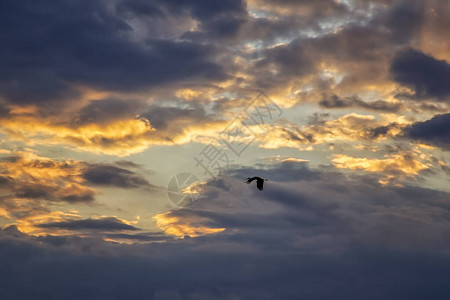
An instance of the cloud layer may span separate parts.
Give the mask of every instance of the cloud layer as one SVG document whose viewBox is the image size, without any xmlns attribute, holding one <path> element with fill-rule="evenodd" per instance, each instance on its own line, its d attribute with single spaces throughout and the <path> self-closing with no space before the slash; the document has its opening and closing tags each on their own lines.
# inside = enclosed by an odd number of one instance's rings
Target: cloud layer
<svg viewBox="0 0 450 300">
<path fill-rule="evenodd" d="M 449 299 L 449 177 L 450 74 L 450 7 L 446 0 L 300 0 L 197 0 L 29 1 L 0 1 L 0 263 L 0 299 Z M 181 191 L 202 191 L 195 206 L 171 207 L 162 187 L 174 177 L 172 172 L 198 172 L 192 158 L 202 154 L 213 165 L 213 149 L 230 155 L 228 168 Z M 268 178 L 263 192 L 241 181 L 250 175 Z M 226 136 L 247 151 L 237 154 L 219 141 Z M 267 111 L 263 97 L 254 99 L 263 90 L 277 107 Z M 255 106 L 260 122 L 248 122 L 249 103 Z"/>
</svg>

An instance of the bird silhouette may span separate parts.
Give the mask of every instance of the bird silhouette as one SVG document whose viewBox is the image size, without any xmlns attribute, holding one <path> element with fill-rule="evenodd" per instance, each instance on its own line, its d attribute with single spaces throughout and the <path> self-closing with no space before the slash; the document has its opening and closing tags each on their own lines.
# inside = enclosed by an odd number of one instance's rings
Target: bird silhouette
<svg viewBox="0 0 450 300">
<path fill-rule="evenodd" d="M 248 184 L 249 184 L 253 181 L 256 180 L 257 182 L 257 187 L 261 192 L 263 189 L 264 180 L 265 181 L 267 181 L 267 179 L 264 179 L 260 177 L 255 176 L 251 178 L 249 177 L 244 181 Z"/>
</svg>

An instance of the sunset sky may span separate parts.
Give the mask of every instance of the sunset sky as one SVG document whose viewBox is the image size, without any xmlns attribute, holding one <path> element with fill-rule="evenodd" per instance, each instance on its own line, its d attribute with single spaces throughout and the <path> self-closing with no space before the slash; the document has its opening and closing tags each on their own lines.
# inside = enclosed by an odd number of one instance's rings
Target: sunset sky
<svg viewBox="0 0 450 300">
<path fill-rule="evenodd" d="M 6 0 L 0 2 L 0 299 L 450 299 L 450 1 L 444 0 L 70 0 Z M 268 179 L 262 192 L 243 180 L 254 175 Z"/>
</svg>

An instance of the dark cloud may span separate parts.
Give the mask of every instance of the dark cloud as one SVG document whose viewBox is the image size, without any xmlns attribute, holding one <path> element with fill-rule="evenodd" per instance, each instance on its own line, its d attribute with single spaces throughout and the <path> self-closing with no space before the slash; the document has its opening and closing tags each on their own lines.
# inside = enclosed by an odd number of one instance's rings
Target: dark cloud
<svg viewBox="0 0 450 300">
<path fill-rule="evenodd" d="M 322 34 L 327 31 L 322 24 L 327 22 L 332 23 L 342 20 L 352 12 L 348 6 L 335 0 L 299 1 L 293 1 L 289 0 L 285 1 L 271 0 L 253 0 L 248 2 L 252 11 L 259 12 L 258 17 L 253 19 L 252 30 L 257 33 L 265 32 L 270 34 L 264 36 L 267 40 L 271 35 L 276 34 L 280 37 L 298 36 L 298 31 L 304 30 L 318 34 Z M 292 32 L 297 30 L 297 33 Z"/>
<path fill-rule="evenodd" d="M 214 299 L 296 299 L 300 298 L 323 299 L 331 298 L 338 299 L 393 299 L 428 298 L 431 292 L 434 299 L 446 299 L 450 294 L 447 280 L 450 263 L 447 255 L 433 255 L 412 250 L 406 254 L 402 251 L 393 251 L 360 247 L 339 255 L 332 255 L 309 253 L 286 253 L 282 255 L 274 255 L 247 253 L 206 252 L 195 256 L 189 246 L 189 241 L 181 241 L 177 243 L 178 252 L 170 247 L 165 248 L 172 254 L 170 258 L 157 252 L 150 255 L 133 256 L 128 253 L 101 257 L 90 255 L 71 255 L 66 252 L 49 251 L 34 244 L 4 240 L 1 255 L 9 258 L 4 262 L 1 274 L 5 285 L 1 293 L 6 298 L 39 299 L 52 298 L 77 299 L 84 297 L 98 299 Z M 13 268 L 18 271 L 5 274 Z M 377 288 L 372 287 L 376 281 Z M 359 276 L 363 271 L 365 276 Z"/>
<path fill-rule="evenodd" d="M 203 106 L 192 102 L 189 106 L 185 107 L 176 107 L 178 106 L 167 107 L 155 105 L 150 106 L 147 111 L 141 114 L 141 118 L 142 117 L 150 121 L 152 126 L 159 130 L 168 130 L 169 125 L 177 121 L 190 120 L 194 121 L 198 124 L 209 120 L 212 121 L 212 119 L 207 114 Z M 178 128 L 176 131 L 180 132 L 184 128 Z"/>
<path fill-rule="evenodd" d="M 3 194 L 0 198 L 0 210 L 5 208 L 9 215 L 20 218 L 32 214 L 36 211 L 46 212 L 49 202 L 72 204 L 93 204 L 98 193 L 92 186 L 116 187 L 125 189 L 134 188 L 150 189 L 155 188 L 139 172 L 146 172 L 142 168 L 130 162 L 123 161 L 118 164 L 96 164 L 79 161 L 61 160 L 55 160 L 43 157 L 30 156 L 25 153 L 18 154 L 0 159 L 0 190 Z M 27 202 L 26 207 L 21 203 Z M 133 168 L 132 172 L 126 168 Z"/>
<path fill-rule="evenodd" d="M 13 227 L 0 231 L 0 255 L 3 259 L 0 275 L 5 286 L 0 293 L 5 298 L 51 298 L 78 299 L 82 297 L 101 299 L 113 298 L 140 299 L 144 298 L 161 299 L 299 299 L 401 299 L 422 298 L 447 299 L 450 295 L 449 282 L 450 258 L 448 254 L 448 193 L 408 185 L 381 187 L 376 178 L 364 176 L 348 176 L 331 169 L 310 170 L 302 163 L 293 166 L 280 163 L 264 169 L 250 167 L 240 170 L 229 170 L 235 177 L 221 177 L 209 182 L 203 195 L 195 207 L 174 210 L 169 215 L 192 225 L 223 226 L 227 228 L 223 233 L 147 244 L 120 245 L 93 238 L 65 237 L 26 237 Z M 262 173 L 269 178 L 265 190 L 261 192 L 242 182 L 242 175 Z M 110 239 L 131 238 L 149 240 L 139 234 L 109 233 Z M 149 234 L 151 241 L 159 235 Z"/>
<path fill-rule="evenodd" d="M 194 225 L 201 225 L 216 228 L 229 228 L 230 236 L 225 238 L 230 240 L 241 237 L 247 241 L 251 240 L 264 249 L 274 249 L 272 245 L 286 239 L 290 241 L 285 247 L 297 247 L 319 250 L 344 247 L 352 247 L 350 241 L 372 246 L 405 249 L 414 244 L 416 249 L 437 249 L 447 241 L 446 234 L 448 226 L 441 222 L 441 217 L 447 214 L 449 193 L 409 185 L 401 186 L 381 186 L 376 175 L 350 176 L 337 172 L 332 169 L 311 170 L 303 163 L 284 163 L 276 164 L 269 168 L 250 168 L 229 171 L 235 178 L 224 177 L 208 184 L 195 209 L 187 208 L 172 211 L 169 215 Z M 244 177 L 257 175 L 270 179 L 265 184 L 264 192 L 260 192 L 254 186 L 241 183 Z M 409 230 L 421 226 L 422 230 L 419 235 Z M 236 230 L 238 234 L 230 234 Z M 276 243 L 271 239 L 278 239 Z"/>
<path fill-rule="evenodd" d="M 233 37 L 244 23 L 246 22 L 248 15 L 245 1 L 239 0 L 222 1 L 216 0 L 210 0 L 188 1 L 184 0 L 154 1 L 150 4 L 148 1 L 138 0 L 125 0 L 119 2 L 117 7 L 119 12 L 130 13 L 142 17 L 165 17 L 168 15 L 173 15 L 177 16 L 184 15 L 188 15 L 199 22 L 199 27 L 197 31 L 188 31 L 182 36 L 185 38 L 205 38 L 216 39 L 226 37 Z"/>
<path fill-rule="evenodd" d="M 450 66 L 445 60 L 438 60 L 417 50 L 411 49 L 407 49 L 397 53 L 391 64 L 391 72 L 395 81 L 411 88 L 416 92 L 414 96 L 418 99 L 427 98 L 435 98 L 439 100 L 446 100 L 450 94 L 450 87 L 448 83 L 450 79 Z"/>
<path fill-rule="evenodd" d="M 200 0 L 195 2 L 184 0 L 169 0 L 171 1 L 156 0 L 151 3 L 141 0 L 120 0 L 116 7 L 118 11 L 125 10 L 138 14 L 143 14 L 151 16 L 156 15 L 163 15 L 163 11 L 165 11 L 176 14 L 189 13 L 198 20 L 205 21 L 216 18 L 218 16 L 223 15 L 246 14 L 246 2 L 239 0 L 233 0 L 224 2 L 216 0 L 209 1 L 207 0 Z"/>
<path fill-rule="evenodd" d="M 119 233 L 113 233 L 104 235 L 108 238 L 116 240 L 125 240 L 137 242 L 160 242 L 173 240 L 173 237 L 169 237 L 166 235 L 162 233 L 145 233 L 139 234 Z"/>
<path fill-rule="evenodd" d="M 45 223 L 36 225 L 37 227 L 44 228 L 56 229 L 75 230 L 86 230 L 109 231 L 136 230 L 139 229 L 131 225 L 125 223 L 121 220 L 114 217 L 102 217 L 97 219 L 92 219 L 74 220 L 57 222 Z"/>
<path fill-rule="evenodd" d="M 133 29 L 122 19 L 114 15 L 103 1 L 91 1 L 84 3 L 66 0 L 62 1 L 39 3 L 33 1 L 5 2 L 0 5 L 0 36 L 9 42 L 2 46 L 0 60 L 0 94 L 10 102 L 23 103 L 35 103 L 77 97 L 76 84 L 113 91 L 132 91 L 145 89 L 166 83 L 189 79 L 194 80 L 200 78 L 211 80 L 222 80 L 226 78 L 225 70 L 213 61 L 216 50 L 209 46 L 185 42 L 155 39 L 142 43 L 132 41 L 129 35 Z"/>
<path fill-rule="evenodd" d="M 403 135 L 407 137 L 419 141 L 432 144 L 446 149 L 450 149 L 450 114 L 442 114 L 436 116 L 429 120 L 422 122 L 417 122 L 406 128 L 405 128 Z"/>
<path fill-rule="evenodd" d="M 319 102 L 319 105 L 324 108 L 342 108 L 357 107 L 376 111 L 395 112 L 399 111 L 403 106 L 401 103 L 396 103 L 388 102 L 383 100 L 379 100 L 371 102 L 366 102 L 357 96 L 346 97 L 342 98 L 336 95 L 332 95 L 331 97 L 328 97 Z"/>
<path fill-rule="evenodd" d="M 394 122 L 384 126 L 381 126 L 369 129 L 367 133 L 367 137 L 370 139 L 376 139 L 380 137 L 385 137 L 391 135 L 391 136 L 393 135 L 389 133 L 393 130 L 400 129 L 401 127 L 399 124 Z"/>
<path fill-rule="evenodd" d="M 255 168 L 247 167 L 243 167 L 236 170 L 230 171 L 230 174 L 236 177 L 240 178 L 244 178 L 258 174 L 264 178 L 271 178 L 271 180 L 280 181 L 287 181 L 310 180 L 317 180 L 320 175 L 319 171 L 310 169 L 307 162 L 283 161 L 285 162 L 277 163 L 277 168 L 283 169 L 283 172 L 275 172 L 273 166 L 266 169 L 262 168 L 257 170 Z"/>
<path fill-rule="evenodd" d="M 9 116 L 10 110 L 10 109 L 6 104 L 2 103 L 0 103 L 0 118 L 4 118 L 8 116 Z"/>
<path fill-rule="evenodd" d="M 135 163 L 131 161 L 123 160 L 119 160 L 121 161 L 117 161 L 114 163 L 120 167 L 127 168 L 141 168 L 141 165 Z"/>
<path fill-rule="evenodd" d="M 143 188 L 152 186 L 143 176 L 129 170 L 111 165 L 103 164 L 88 164 L 86 169 L 83 172 L 82 177 L 89 183 L 94 185 L 115 187 L 122 188 Z"/>
<path fill-rule="evenodd" d="M 152 2 L 141 0 L 124 0 L 117 3 L 116 9 L 119 14 L 130 14 L 143 17 L 164 17 L 167 15 L 162 8 L 158 5 L 157 1 Z"/>
<path fill-rule="evenodd" d="M 268 90 L 289 86 L 289 84 L 299 84 L 304 80 L 306 85 L 312 88 L 312 93 L 329 89 L 333 85 L 342 90 L 358 90 L 369 83 L 374 84 L 387 81 L 388 59 L 393 55 L 388 41 L 390 33 L 379 26 L 374 27 L 357 23 L 344 26 L 337 32 L 323 34 L 316 37 L 298 37 L 286 44 L 277 45 L 258 52 L 258 58 L 252 71 L 255 78 L 255 85 Z M 320 77 L 323 69 L 320 64 L 336 66 L 339 71 L 346 74 L 338 83 L 335 77 L 328 81 Z M 311 77 L 316 79 L 311 83 Z"/>
<path fill-rule="evenodd" d="M 40 200 L 73 203 L 91 203 L 94 201 L 95 191 L 79 184 L 75 178 L 77 175 L 75 171 L 78 165 L 70 161 L 60 161 L 37 157 L 32 159 L 21 154 L 1 158 L 0 162 L 2 169 L 0 173 L 0 189 L 8 195 L 1 202 L 13 201 L 15 198 L 31 200 L 38 204 Z M 46 178 L 41 178 L 40 174 L 48 173 Z M 22 171 L 18 173 L 15 171 L 17 167 Z M 34 208 L 30 205 L 30 209 Z"/>
<path fill-rule="evenodd" d="M 12 192 L 7 198 L 10 199 L 15 197 L 37 201 L 41 200 L 72 203 L 90 203 L 94 202 L 96 192 L 88 188 L 81 186 L 74 186 L 64 187 L 60 185 L 54 185 L 46 183 L 30 183 L 10 177 L 6 183 L 5 180 L 1 186 L 1 190 Z M 66 182 L 72 182 L 69 178 Z"/>
<path fill-rule="evenodd" d="M 1 299 L 374 299 L 450 299 L 449 193 L 419 186 L 420 179 L 394 186 L 379 184 L 381 174 L 365 175 L 344 174 L 329 166 L 312 169 L 305 163 L 286 161 L 228 170 L 225 175 L 207 182 L 196 206 L 167 211 L 165 222 L 185 235 L 184 239 L 168 238 L 169 231 L 159 234 L 138 232 L 137 228 L 113 217 L 54 222 L 37 225 L 46 231 L 67 230 L 84 236 L 28 236 L 13 225 L 0 231 Z M 331 95 L 352 95 L 365 87 L 390 86 L 389 69 L 397 82 L 415 90 L 416 98 L 448 98 L 449 64 L 415 50 L 401 51 L 392 59 L 395 49 L 409 43 L 440 46 L 447 35 L 437 43 L 425 29 L 424 15 L 436 15 L 436 25 L 444 32 L 449 18 L 442 18 L 446 3 L 423 7 L 424 1 L 393 1 L 276 0 L 246 1 L 253 6 L 250 17 L 244 1 L 129 0 L 80 2 L 68 0 L 41 3 L 26 0 L 0 2 L 0 37 L 6 42 L 0 48 L 0 96 L 10 104 L 42 104 L 52 100 L 78 97 L 78 87 L 133 93 L 174 84 L 167 93 L 171 95 L 180 87 L 210 86 L 211 81 L 228 80 L 227 71 L 243 74 L 230 89 L 215 88 L 232 100 L 216 104 L 217 112 L 235 108 L 233 93 L 242 88 L 289 89 L 293 94 L 311 88 L 318 102 L 323 91 Z M 1 159 L 0 185 L 2 209 L 6 197 L 25 198 L 27 206 L 37 205 L 45 200 L 89 203 L 96 192 L 81 184 L 123 188 L 150 188 L 150 184 L 135 164 L 123 161 L 112 164 L 76 163 L 23 158 L 19 155 Z M 114 98 L 92 101 L 67 118 L 72 126 L 95 124 L 105 125 L 112 121 L 133 118 L 136 113 L 149 120 L 160 138 L 173 139 L 192 124 L 204 126 L 220 118 L 194 101 L 171 106 L 155 92 L 153 105 L 146 112 L 138 101 L 127 101 Z M 278 137 L 304 144 L 319 142 L 321 135 L 348 132 L 351 141 L 387 136 L 401 126 L 351 116 L 341 122 L 328 121 L 325 115 L 315 114 L 306 130 L 279 124 Z M 427 121 L 415 123 L 404 131 L 404 137 L 449 148 L 447 130 L 450 117 L 442 115 Z M 399 112 L 402 108 L 384 101 L 366 102 L 358 97 L 333 97 L 322 100 L 322 107 L 367 109 L 375 111 Z M 243 179 L 255 175 L 268 178 L 263 192 L 243 183 Z M 189 232 L 203 227 L 226 228 L 223 232 L 190 238 Z M 344 78 L 320 80 L 324 67 Z M 88 142 L 112 144 L 114 137 L 98 135 Z M 0 111 L 0 118 L 12 113 L 6 104 Z M 104 241 L 108 239 L 137 243 L 132 245 Z M 228 55 L 244 64 L 231 65 Z M 30 171 L 21 177 L 11 170 Z M 138 139 L 131 134 L 118 141 Z M 440 106 L 430 103 L 430 109 L 438 110 Z M 168 34 L 153 25 L 158 22 Z M 291 99 L 280 93 L 276 98 Z M 149 134 L 140 138 L 148 140 L 153 137 Z M 85 104 L 77 102 L 71 109 Z"/>
<path fill-rule="evenodd" d="M 143 105 L 138 101 L 131 100 L 109 99 L 98 100 L 90 101 L 89 104 L 84 107 L 78 112 L 76 117 L 72 120 L 72 124 L 77 126 L 81 126 L 89 124 L 107 124 L 115 121 L 115 120 L 135 118 L 137 112 Z"/>
<path fill-rule="evenodd" d="M 392 42 L 398 44 L 409 42 L 417 33 L 419 33 L 424 21 L 424 11 L 425 1 L 421 0 L 414 0 L 412 1 L 399 1 L 393 4 L 389 11 L 383 17 L 385 18 L 383 22 L 387 28 L 391 30 L 392 34 Z"/>
<path fill-rule="evenodd" d="M 63 201 L 70 203 L 92 203 L 95 199 L 95 192 L 86 192 L 88 193 L 80 194 L 82 195 L 73 193 L 75 194 L 64 195 L 60 197 L 60 200 Z"/>
<path fill-rule="evenodd" d="M 315 71 L 315 61 L 310 53 L 304 45 L 306 42 L 299 39 L 293 41 L 288 44 L 279 45 L 263 51 L 261 59 L 256 62 L 253 72 L 255 73 L 256 80 L 255 84 L 259 87 L 269 90 L 276 87 L 279 84 L 285 84 L 294 78 L 300 78 Z"/>
</svg>

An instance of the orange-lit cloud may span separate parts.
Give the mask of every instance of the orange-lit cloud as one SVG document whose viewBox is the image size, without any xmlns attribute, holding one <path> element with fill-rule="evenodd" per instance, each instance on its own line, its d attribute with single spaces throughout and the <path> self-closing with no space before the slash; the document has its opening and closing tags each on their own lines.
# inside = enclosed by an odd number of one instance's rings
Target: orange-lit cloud
<svg viewBox="0 0 450 300">
<path fill-rule="evenodd" d="M 412 151 L 406 151 L 393 154 L 382 159 L 378 159 L 362 157 L 363 158 L 353 157 L 342 154 L 337 154 L 333 155 L 331 161 L 335 167 L 343 169 L 358 170 L 369 172 L 375 172 L 383 174 L 384 178 L 380 180 L 380 183 L 384 184 L 388 183 L 390 179 L 401 179 L 405 177 L 413 176 L 417 175 L 420 171 L 426 170 L 431 167 L 430 158 L 423 154 Z"/>
<path fill-rule="evenodd" d="M 0 206 L 0 217 L 6 218 L 8 218 L 6 219 L 11 218 L 11 216 L 9 212 L 5 208 L 1 208 Z"/>
<path fill-rule="evenodd" d="M 12 225 L 16 225 L 20 231 L 29 235 L 39 236 L 46 235 L 67 235 L 71 233 L 64 230 L 43 228 L 39 227 L 39 225 L 52 222 L 59 222 L 73 220 L 78 220 L 83 218 L 75 211 L 71 212 L 53 211 L 48 212 L 46 211 L 35 211 L 30 214 L 23 217 L 19 218 L 12 224 L 8 224 L 7 226 Z"/>
<path fill-rule="evenodd" d="M 1 131 L 6 134 L 13 140 L 18 140 L 30 145 L 45 143 L 49 145 L 65 145 L 73 148 L 100 154 L 106 154 L 118 156 L 125 156 L 143 151 L 154 145 L 174 145 L 187 143 L 199 136 L 212 136 L 223 128 L 226 123 L 222 121 L 206 121 L 200 122 L 194 118 L 179 118 L 170 123 L 168 127 L 163 130 L 156 130 L 148 119 L 142 118 L 115 120 L 105 124 L 88 124 L 76 127 L 58 123 L 51 119 L 44 119 L 36 116 L 19 114 L 0 120 Z"/>
<path fill-rule="evenodd" d="M 158 214 L 153 217 L 158 227 L 167 234 L 179 237 L 184 239 L 185 236 L 194 237 L 222 232 L 226 228 L 212 228 L 205 226 L 197 226 L 193 224 L 197 223 L 201 223 L 205 220 L 192 220 L 181 217 L 171 215 L 171 211 L 166 213 Z"/>
<path fill-rule="evenodd" d="M 303 150 L 312 150 L 311 145 L 328 143 L 383 139 L 388 137 L 392 137 L 401 132 L 401 127 L 409 123 L 402 117 L 397 117 L 391 114 L 382 115 L 381 120 L 372 115 L 364 115 L 352 113 L 343 116 L 335 120 L 326 121 L 321 124 L 307 125 L 300 128 L 294 124 L 290 124 L 283 126 L 264 126 L 265 133 L 258 135 L 258 140 L 262 148 L 273 149 L 284 147 L 288 147 L 297 148 Z M 383 134 L 377 134 L 377 128 L 386 127 L 383 131 Z M 257 127 L 253 132 L 258 130 Z"/>
<path fill-rule="evenodd" d="M 31 199 L 37 202 L 41 200 L 48 201 L 63 201 L 71 203 L 80 202 L 92 202 L 96 191 L 84 185 L 84 180 L 81 174 L 87 165 L 77 161 L 59 161 L 26 152 L 20 152 L 15 155 L 0 161 L 0 176 L 4 182 L 1 188 L 4 192 L 12 193 L 11 197 L 17 199 Z"/>
<path fill-rule="evenodd" d="M 13 152 L 0 160 L 0 191 L 2 195 L 0 202 L 0 217 L 18 221 L 17 225 L 26 228 L 20 231 L 28 233 L 33 224 L 37 222 L 60 222 L 70 217 L 72 221 L 76 219 L 74 214 L 52 212 L 53 208 L 63 205 L 92 205 L 95 201 L 95 196 L 101 193 L 97 188 L 104 186 L 112 188 L 132 189 L 143 188 L 151 188 L 152 186 L 142 175 L 114 164 L 96 164 L 73 160 L 56 160 L 26 152 Z M 114 220 L 128 225 L 124 220 L 115 219 Z M 48 232 L 39 228 L 38 232 Z"/>
<path fill-rule="evenodd" d="M 35 210 L 31 214 L 18 218 L 12 223 L 5 226 L 6 227 L 13 225 L 15 225 L 20 231 L 29 235 L 37 236 L 50 235 L 57 236 L 72 235 L 77 234 L 83 236 L 108 234 L 109 233 L 125 233 L 131 230 L 138 230 L 131 224 L 134 223 L 115 216 L 96 216 L 86 219 L 82 218 L 78 213 L 78 211 L 74 210 L 68 212 L 58 211 L 52 211 Z"/>
</svg>

